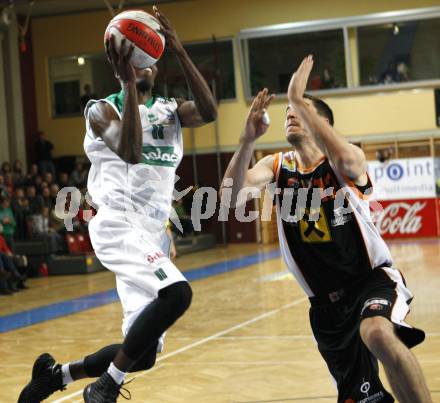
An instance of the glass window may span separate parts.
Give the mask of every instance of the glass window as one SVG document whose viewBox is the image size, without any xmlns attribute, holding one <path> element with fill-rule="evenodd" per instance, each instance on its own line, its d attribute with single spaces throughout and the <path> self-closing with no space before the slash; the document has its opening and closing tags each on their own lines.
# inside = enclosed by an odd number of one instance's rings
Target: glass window
<svg viewBox="0 0 440 403">
<path fill-rule="evenodd" d="M 397 83 L 420 80 L 440 79 L 440 59 L 438 55 L 440 51 L 440 17 L 432 19 L 390 23 L 378 25 L 359 27 L 357 31 L 358 43 L 360 78 L 361 85 L 367 85 Z"/>
<path fill-rule="evenodd" d="M 346 77 L 343 33 L 342 29 L 335 29 L 315 32 L 290 34 L 277 36 L 251 38 L 247 40 L 251 94 L 255 95 L 260 89 L 267 87 L 271 92 L 279 94 L 286 93 L 292 72 L 296 69 L 304 57 L 309 54 L 315 55 L 315 64 L 308 86 L 308 90 L 321 90 L 342 87 L 346 87 Z"/>
<path fill-rule="evenodd" d="M 54 117 L 71 116 L 76 116 L 81 115 L 86 104 L 89 99 L 102 98 L 120 90 L 120 86 L 113 73 L 104 53 L 98 54 L 66 57 L 54 58 L 49 61 L 50 71 L 50 78 L 52 85 L 52 112 Z"/>
<path fill-rule="evenodd" d="M 217 99 L 234 99 L 236 96 L 232 40 L 221 40 L 221 41 L 184 45 L 191 59 L 209 84 L 212 91 L 215 82 Z M 172 52 L 166 50 L 158 64 L 159 73 L 156 82 L 156 92 L 169 97 L 182 98 L 186 99 L 191 98 L 183 73 L 175 56 Z"/>
</svg>

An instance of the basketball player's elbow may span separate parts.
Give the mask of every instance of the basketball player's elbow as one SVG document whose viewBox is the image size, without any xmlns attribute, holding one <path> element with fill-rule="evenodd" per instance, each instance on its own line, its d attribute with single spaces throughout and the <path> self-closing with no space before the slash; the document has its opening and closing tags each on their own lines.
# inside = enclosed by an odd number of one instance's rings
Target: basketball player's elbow
<svg viewBox="0 0 440 403">
<path fill-rule="evenodd" d="M 363 173 L 363 171 L 365 168 L 365 160 L 355 153 L 348 151 L 342 153 L 335 158 L 334 162 L 338 170 L 346 175 L 350 177 L 354 175 L 354 176 L 358 176 Z"/>
<path fill-rule="evenodd" d="M 217 119 L 218 113 L 216 105 L 213 105 L 213 106 L 209 108 L 201 113 L 202 118 L 204 123 L 209 123 L 213 122 Z"/>
</svg>

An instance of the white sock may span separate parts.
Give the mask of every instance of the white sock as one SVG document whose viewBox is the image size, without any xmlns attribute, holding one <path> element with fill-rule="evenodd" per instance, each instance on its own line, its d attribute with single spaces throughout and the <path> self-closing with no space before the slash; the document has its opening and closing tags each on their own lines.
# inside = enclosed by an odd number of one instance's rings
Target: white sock
<svg viewBox="0 0 440 403">
<path fill-rule="evenodd" d="M 65 385 L 72 383 L 74 381 L 71 376 L 69 367 L 69 363 L 62 365 L 61 369 L 62 373 L 62 384 Z"/>
<path fill-rule="evenodd" d="M 125 379 L 127 373 L 121 371 L 112 363 L 111 363 L 107 371 L 109 374 L 118 385 L 121 385 Z"/>
</svg>

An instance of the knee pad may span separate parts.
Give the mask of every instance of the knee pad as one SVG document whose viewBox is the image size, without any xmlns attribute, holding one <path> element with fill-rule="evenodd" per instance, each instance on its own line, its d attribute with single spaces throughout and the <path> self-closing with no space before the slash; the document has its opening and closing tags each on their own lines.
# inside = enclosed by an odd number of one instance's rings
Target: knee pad
<svg viewBox="0 0 440 403">
<path fill-rule="evenodd" d="M 183 314 L 189 307 L 191 303 L 192 299 L 192 290 L 188 282 L 182 281 L 173 284 L 159 291 L 159 298 L 163 298 L 167 300 L 172 307 L 177 310 Z"/>
</svg>

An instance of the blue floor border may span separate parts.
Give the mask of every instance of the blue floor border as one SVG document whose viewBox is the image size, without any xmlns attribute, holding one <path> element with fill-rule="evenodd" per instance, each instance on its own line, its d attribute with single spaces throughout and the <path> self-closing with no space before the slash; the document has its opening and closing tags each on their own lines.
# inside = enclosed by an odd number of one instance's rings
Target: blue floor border
<svg viewBox="0 0 440 403">
<path fill-rule="evenodd" d="M 0 316 L 0 333 L 3 333 L 69 315 L 119 301 L 116 289 L 109 290 L 69 300 L 67 300 L 28 310 L 4 316 Z M 185 277 L 190 281 L 194 281 L 244 268 L 262 262 L 280 257 L 280 250 L 276 249 L 268 252 L 259 252 L 254 254 L 209 265 L 197 268 L 184 272 Z"/>
</svg>

